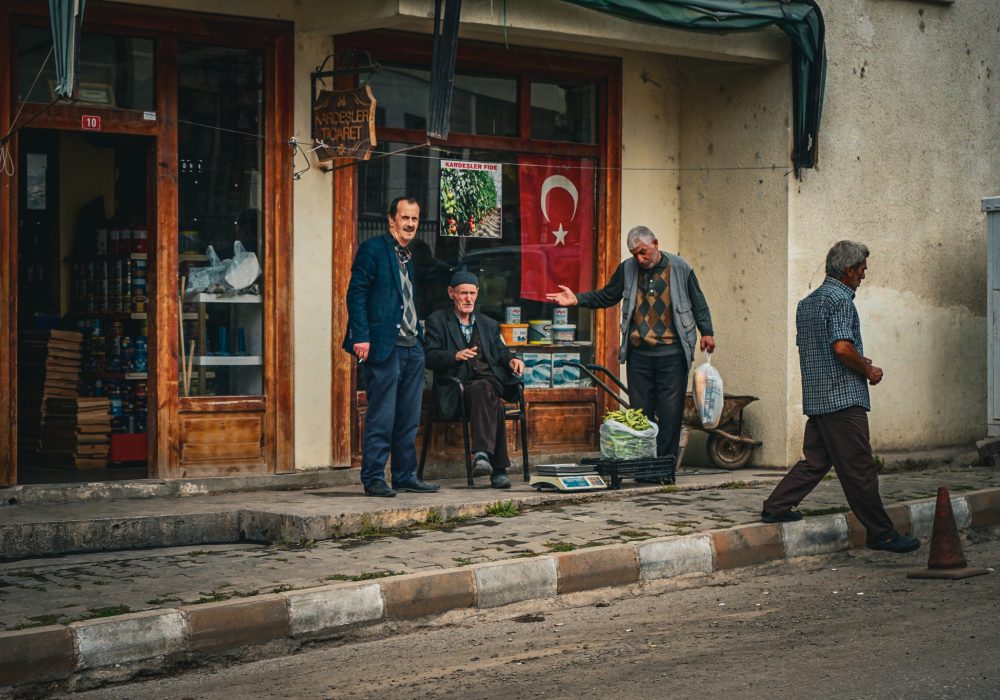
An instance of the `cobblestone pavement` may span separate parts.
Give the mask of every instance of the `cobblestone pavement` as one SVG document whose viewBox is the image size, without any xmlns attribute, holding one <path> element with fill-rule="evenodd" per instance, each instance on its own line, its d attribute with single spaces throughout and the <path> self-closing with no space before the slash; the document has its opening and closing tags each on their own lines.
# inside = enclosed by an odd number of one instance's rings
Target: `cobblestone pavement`
<svg viewBox="0 0 1000 700">
<path fill-rule="evenodd" d="M 756 521 L 771 484 L 754 486 L 748 482 L 766 475 L 773 484 L 775 474 L 751 469 L 732 473 L 732 480 L 710 489 L 686 491 L 669 487 L 615 499 L 563 504 L 522 512 L 511 517 L 491 517 L 455 522 L 431 523 L 401 531 L 367 532 L 364 536 L 292 547 L 239 544 L 74 555 L 1 563 L 0 573 L 0 630 L 73 621 L 92 617 L 321 585 L 334 581 L 378 577 L 649 538 L 686 534 Z M 933 497 L 939 485 L 948 485 L 953 493 L 1000 486 L 1000 469 L 936 464 L 920 470 L 882 475 L 882 494 L 887 503 Z M 807 516 L 848 510 L 839 484 L 829 476 L 800 506 Z M 677 477 L 682 488 L 685 480 L 683 469 Z"/>
</svg>

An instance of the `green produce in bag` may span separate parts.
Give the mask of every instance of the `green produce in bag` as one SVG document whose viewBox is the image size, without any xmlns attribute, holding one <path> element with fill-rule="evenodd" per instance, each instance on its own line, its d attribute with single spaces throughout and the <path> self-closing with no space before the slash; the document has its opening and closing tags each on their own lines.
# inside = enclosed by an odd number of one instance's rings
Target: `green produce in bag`
<svg viewBox="0 0 1000 700">
<path fill-rule="evenodd" d="M 606 412 L 600 431 L 601 458 L 622 460 L 627 459 L 656 458 L 656 439 L 658 432 L 658 426 L 648 420 L 641 409 L 627 409 Z"/>
</svg>

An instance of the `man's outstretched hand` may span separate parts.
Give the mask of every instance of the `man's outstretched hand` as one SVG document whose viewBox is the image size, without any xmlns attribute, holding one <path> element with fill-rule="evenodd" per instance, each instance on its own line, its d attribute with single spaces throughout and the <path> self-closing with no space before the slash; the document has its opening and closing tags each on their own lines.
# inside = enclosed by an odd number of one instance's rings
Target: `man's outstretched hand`
<svg viewBox="0 0 1000 700">
<path fill-rule="evenodd" d="M 577 305 L 578 301 L 577 297 L 568 287 L 561 285 L 557 285 L 561 291 L 557 293 L 550 293 L 546 294 L 546 299 L 554 302 L 561 306 L 567 307 Z"/>
</svg>

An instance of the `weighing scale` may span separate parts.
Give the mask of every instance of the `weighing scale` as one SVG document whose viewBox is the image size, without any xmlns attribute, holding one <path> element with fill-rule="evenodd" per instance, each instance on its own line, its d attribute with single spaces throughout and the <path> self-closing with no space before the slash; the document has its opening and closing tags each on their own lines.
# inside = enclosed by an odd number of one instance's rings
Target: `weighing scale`
<svg viewBox="0 0 1000 700">
<path fill-rule="evenodd" d="M 606 489 L 607 485 L 592 465 L 568 464 L 546 464 L 535 466 L 529 485 L 538 490 L 581 491 L 589 490 Z"/>
</svg>

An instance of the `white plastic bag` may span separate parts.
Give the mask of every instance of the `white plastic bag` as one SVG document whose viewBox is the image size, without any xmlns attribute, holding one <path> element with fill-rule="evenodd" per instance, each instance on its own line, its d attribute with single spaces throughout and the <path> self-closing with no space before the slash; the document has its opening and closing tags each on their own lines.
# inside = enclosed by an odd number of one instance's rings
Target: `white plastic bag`
<svg viewBox="0 0 1000 700">
<path fill-rule="evenodd" d="M 723 382 L 720 374 L 711 364 L 711 353 L 707 353 L 705 362 L 694 371 L 692 382 L 692 389 L 693 399 L 701 421 L 703 429 L 712 429 L 717 427 L 722 413 L 724 403 Z"/>
<path fill-rule="evenodd" d="M 234 254 L 231 260 L 226 261 L 227 265 L 224 277 L 227 284 L 235 290 L 242 290 L 253 284 L 261 274 L 261 268 L 255 253 L 246 251 L 238 239 L 234 244 Z"/>
<path fill-rule="evenodd" d="M 658 432 L 658 426 L 650 421 L 650 427 L 641 431 L 635 430 L 615 420 L 605 420 L 600 427 L 600 435 L 601 457 L 607 459 L 634 459 L 652 457 L 656 457 L 656 439 Z"/>
<path fill-rule="evenodd" d="M 223 285 L 226 268 L 226 264 L 221 261 L 210 244 L 205 251 L 208 258 L 208 266 L 189 269 L 185 293 L 191 293 L 202 292 L 214 286 Z"/>
</svg>

